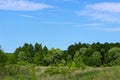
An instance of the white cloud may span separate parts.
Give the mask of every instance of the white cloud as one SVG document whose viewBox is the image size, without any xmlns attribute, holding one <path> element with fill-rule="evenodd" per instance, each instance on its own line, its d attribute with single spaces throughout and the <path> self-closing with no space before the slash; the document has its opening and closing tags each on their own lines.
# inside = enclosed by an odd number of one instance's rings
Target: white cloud
<svg viewBox="0 0 120 80">
<path fill-rule="evenodd" d="M 103 28 L 104 31 L 113 32 L 120 32 L 120 28 Z"/>
<path fill-rule="evenodd" d="M 104 3 L 100 3 L 94 4 L 86 5 L 86 8 L 90 8 L 95 10 L 109 12 L 120 12 L 120 3 L 116 2 L 102 2 Z"/>
<path fill-rule="evenodd" d="M 95 27 L 102 26 L 104 24 L 96 23 L 91 23 L 87 24 L 82 24 L 82 26 L 86 26 Z"/>
<path fill-rule="evenodd" d="M 113 26 L 115 27 L 109 27 L 105 25 L 109 25 L 111 24 L 107 24 L 97 23 L 90 23 L 86 24 L 80 24 L 75 26 L 80 27 L 86 29 L 90 29 L 99 31 L 112 32 L 120 32 L 120 27 L 116 26 L 118 27 Z"/>
<path fill-rule="evenodd" d="M 112 27 L 110 28 L 106 27 L 108 28 L 104 27 L 97 27 L 93 29 L 96 30 L 102 31 L 113 32 L 120 32 L 120 27 Z"/>
<path fill-rule="evenodd" d="M 88 16 L 88 17 L 93 19 L 98 20 L 105 22 L 107 22 L 120 23 L 119 18 L 120 20 L 120 14 L 119 16 L 120 12 L 120 2 L 103 2 L 103 3 L 89 4 L 85 5 L 84 9 L 79 12 L 78 13 L 79 16 Z"/>
<path fill-rule="evenodd" d="M 84 24 L 79 24 L 73 25 L 78 27 L 89 28 L 89 27 L 92 28 L 96 28 L 102 26 L 104 26 L 104 24 L 100 23 L 88 23 Z"/>
<path fill-rule="evenodd" d="M 62 1 L 69 2 L 79 2 L 79 0 L 64 0 Z M 60 0 L 56 0 L 58 1 Z"/>
<path fill-rule="evenodd" d="M 35 18 L 35 16 L 28 15 L 24 14 L 20 14 L 19 16 L 29 18 Z"/>
<path fill-rule="evenodd" d="M 39 10 L 47 8 L 52 8 L 54 7 L 46 4 L 38 3 L 37 3 L 27 0 L 0 0 L 0 9 L 2 10 L 6 10 L 19 11 L 30 11 Z"/>
<path fill-rule="evenodd" d="M 47 1 L 58 2 L 79 2 L 79 0 L 39 0 L 42 1 Z"/>
<path fill-rule="evenodd" d="M 61 25 L 72 25 L 76 23 L 69 22 L 65 22 L 53 21 L 41 21 L 40 23 L 48 24 Z"/>
</svg>

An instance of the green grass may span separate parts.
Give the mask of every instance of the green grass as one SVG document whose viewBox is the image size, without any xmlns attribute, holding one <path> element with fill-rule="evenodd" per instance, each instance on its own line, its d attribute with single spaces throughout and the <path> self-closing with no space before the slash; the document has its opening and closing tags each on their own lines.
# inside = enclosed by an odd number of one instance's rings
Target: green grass
<svg viewBox="0 0 120 80">
<path fill-rule="evenodd" d="M 113 67 L 107 71 L 104 71 L 100 73 L 95 77 L 94 76 L 94 80 L 120 80 L 120 66 L 116 66 L 118 67 Z"/>
<path fill-rule="evenodd" d="M 0 68 L 0 80 L 120 80 L 120 66 L 108 67 L 99 67 L 101 68 L 88 67 L 84 70 L 78 70 L 80 69 L 75 70 L 72 70 L 72 72 L 69 68 L 65 67 L 51 67 L 47 68 L 49 67 L 32 66 L 28 66 L 12 65 L 8 65 L 3 68 Z"/>
<path fill-rule="evenodd" d="M 35 75 L 34 68 L 31 66 L 27 66 L 13 65 L 7 65 L 3 67 L 0 67 L 0 80 L 31 80 L 35 80 L 34 76 Z M 33 79 L 33 78 L 34 78 L 34 79 Z"/>
<path fill-rule="evenodd" d="M 120 78 L 120 66 L 115 66 L 117 67 L 107 67 L 93 68 L 88 68 L 85 70 L 78 70 L 72 71 L 68 74 L 64 75 L 59 74 L 49 75 L 44 77 L 43 76 L 41 80 L 119 80 Z"/>
</svg>

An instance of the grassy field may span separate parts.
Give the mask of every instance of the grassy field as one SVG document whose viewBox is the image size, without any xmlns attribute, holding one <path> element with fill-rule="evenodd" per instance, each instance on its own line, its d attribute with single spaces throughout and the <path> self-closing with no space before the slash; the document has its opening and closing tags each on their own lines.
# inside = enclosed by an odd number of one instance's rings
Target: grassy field
<svg viewBox="0 0 120 80">
<path fill-rule="evenodd" d="M 99 67 L 101 68 L 88 67 L 84 70 L 77 69 L 75 70 L 69 70 L 69 68 L 65 67 L 44 67 L 36 66 L 38 67 L 30 66 L 24 66 L 12 65 L 8 65 L 3 68 L 0 68 L 0 80 L 119 80 L 120 78 L 120 66 L 108 67 Z"/>
<path fill-rule="evenodd" d="M 56 74 L 51 74 L 51 72 L 49 72 L 49 74 L 45 72 L 46 73 L 42 73 L 45 74 L 40 76 L 42 77 L 37 79 L 40 80 L 119 80 L 120 78 L 120 66 L 115 66 L 117 67 L 106 67 L 94 68 L 90 68 L 90 67 L 84 70 L 77 70 L 71 71 L 67 74 L 66 72 L 65 74 L 59 73 L 57 75 L 57 71 Z"/>
</svg>

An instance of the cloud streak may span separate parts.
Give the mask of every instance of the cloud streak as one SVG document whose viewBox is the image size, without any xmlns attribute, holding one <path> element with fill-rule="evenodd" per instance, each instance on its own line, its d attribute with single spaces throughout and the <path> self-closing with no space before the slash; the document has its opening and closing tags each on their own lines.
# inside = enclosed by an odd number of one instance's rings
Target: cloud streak
<svg viewBox="0 0 120 80">
<path fill-rule="evenodd" d="M 104 27 L 97 27 L 93 29 L 96 30 L 102 31 L 113 32 L 120 32 L 120 28 L 118 27 L 114 27 L 116 28 L 112 27 L 110 28 L 106 27 L 108 28 Z"/>
<path fill-rule="evenodd" d="M 56 2 L 80 2 L 80 0 L 39 0 L 41 1 L 45 2 L 43 1 L 49 2 L 47 1 Z"/>
<path fill-rule="evenodd" d="M 0 0 L 0 10 L 5 10 L 18 11 L 32 11 L 44 9 L 48 8 L 52 8 L 54 7 L 46 4 L 38 3 L 37 3 L 27 0 Z"/>
<path fill-rule="evenodd" d="M 104 2 L 100 3 L 90 4 L 84 5 L 86 6 L 82 9 L 84 10 L 79 11 L 78 14 L 80 16 L 88 16 L 89 18 L 101 21 L 105 22 L 120 23 L 119 18 L 120 20 L 120 14 L 119 16 L 120 12 L 120 2 Z"/>
<path fill-rule="evenodd" d="M 100 3 L 94 4 L 86 5 L 87 8 L 89 8 L 100 11 L 111 12 L 120 12 L 120 3 L 116 2 L 102 2 L 104 3 Z"/>
<path fill-rule="evenodd" d="M 22 14 L 18 16 L 29 18 L 35 18 L 35 16 L 28 15 L 24 14 Z"/>
</svg>

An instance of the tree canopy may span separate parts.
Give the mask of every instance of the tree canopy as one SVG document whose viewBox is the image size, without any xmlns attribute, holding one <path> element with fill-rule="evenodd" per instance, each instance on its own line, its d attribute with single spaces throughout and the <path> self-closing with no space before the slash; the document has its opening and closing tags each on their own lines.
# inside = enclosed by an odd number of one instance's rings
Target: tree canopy
<svg viewBox="0 0 120 80">
<path fill-rule="evenodd" d="M 54 65 L 59 66 L 57 65 L 66 66 L 75 66 L 79 68 L 79 66 L 84 65 L 88 66 L 92 66 L 113 65 L 120 65 L 120 43 L 99 43 L 99 42 L 91 44 L 86 43 L 82 43 L 78 42 L 80 43 L 74 43 L 76 44 L 69 45 L 67 50 L 61 50 L 57 48 L 54 48 L 48 49 L 47 46 L 43 46 L 42 44 L 37 43 L 34 45 L 26 43 L 22 46 L 17 48 L 16 49 L 13 54 L 5 54 L 2 50 L 0 46 L 0 63 L 3 64 L 27 64 L 25 63 L 38 65 L 45 66 Z"/>
</svg>

